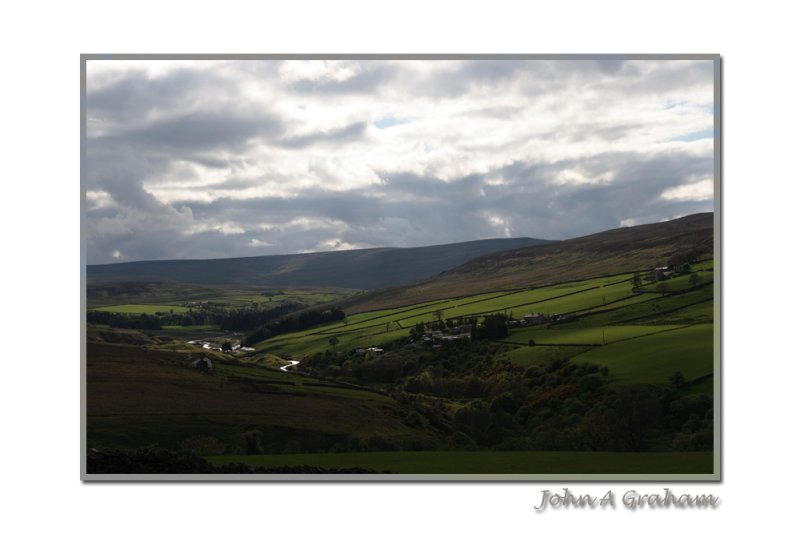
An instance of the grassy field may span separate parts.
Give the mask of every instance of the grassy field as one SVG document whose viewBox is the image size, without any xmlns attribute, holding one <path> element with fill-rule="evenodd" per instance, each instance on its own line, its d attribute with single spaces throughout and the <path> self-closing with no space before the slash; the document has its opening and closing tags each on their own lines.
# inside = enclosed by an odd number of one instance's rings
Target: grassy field
<svg viewBox="0 0 800 534">
<path fill-rule="evenodd" d="M 594 348 L 577 356 L 573 359 L 576 363 L 587 362 L 608 366 L 612 372 L 612 376 L 616 382 L 625 384 L 638 383 L 666 383 L 671 375 L 677 371 L 681 372 L 688 381 L 709 375 L 713 372 L 713 325 L 703 324 L 690 326 L 658 333 L 651 336 L 626 340 L 606 346 Z"/>
<path fill-rule="evenodd" d="M 460 298 L 439 300 L 387 310 L 379 310 L 355 314 L 343 321 L 268 339 L 256 346 L 257 352 L 272 353 L 287 358 L 301 359 L 331 348 L 330 338 L 337 337 L 336 351 L 345 351 L 388 343 L 408 337 L 408 329 L 418 322 L 429 322 L 436 319 L 437 312 L 441 312 L 443 319 L 454 319 L 476 315 L 504 312 L 520 318 L 527 313 L 561 314 L 574 313 L 590 313 L 576 323 L 552 328 L 541 327 L 513 329 L 506 341 L 525 344 L 531 339 L 538 343 L 603 345 L 667 330 L 684 324 L 684 317 L 677 315 L 670 320 L 657 321 L 652 318 L 708 299 L 712 293 L 709 285 L 693 291 L 662 296 L 654 293 L 637 294 L 633 292 L 629 273 L 582 281 L 571 282 L 533 289 L 490 293 Z M 637 319 L 643 319 L 645 324 L 638 324 Z M 636 324 L 619 325 L 622 321 Z M 707 261 L 702 266 L 711 265 Z"/>
<path fill-rule="evenodd" d="M 580 317 L 580 324 L 585 327 L 603 325 L 632 324 L 671 324 L 666 318 L 669 314 L 677 312 L 691 306 L 707 302 L 713 300 L 713 288 L 709 285 L 690 292 L 672 295 L 668 295 L 664 297 L 654 294 L 645 294 L 651 297 L 642 302 L 634 299 L 625 300 L 625 305 L 607 309 L 595 309 L 593 314 Z"/>
<path fill-rule="evenodd" d="M 676 326 L 650 326 L 627 325 L 623 326 L 600 326 L 583 328 L 579 327 L 531 328 L 514 329 L 509 337 L 505 341 L 521 343 L 526 343 L 530 340 L 543 344 L 584 344 L 603 345 L 613 343 L 627 339 L 644 336 L 676 328 Z"/>
<path fill-rule="evenodd" d="M 359 467 L 404 474 L 458 474 L 463 473 L 488 474 L 628 474 L 713 473 L 713 454 L 709 452 L 633 453 L 597 452 L 487 451 L 472 452 L 449 451 L 399 452 L 253 455 L 207 457 L 208 461 L 216 465 L 239 462 L 254 466 L 269 467 L 312 465 L 327 468 L 345 468 Z"/>
<path fill-rule="evenodd" d="M 545 364 L 550 361 L 557 358 L 561 359 L 570 358 L 584 352 L 590 348 L 586 347 L 562 346 L 537 346 L 527 347 L 522 347 L 516 348 L 504 354 L 503 357 L 516 365 L 526 368 L 535 365 Z"/>
<path fill-rule="evenodd" d="M 189 326 L 171 325 L 162 326 L 162 329 L 167 331 L 182 332 L 197 332 L 216 331 L 220 329 L 220 325 L 193 325 Z"/>
</svg>

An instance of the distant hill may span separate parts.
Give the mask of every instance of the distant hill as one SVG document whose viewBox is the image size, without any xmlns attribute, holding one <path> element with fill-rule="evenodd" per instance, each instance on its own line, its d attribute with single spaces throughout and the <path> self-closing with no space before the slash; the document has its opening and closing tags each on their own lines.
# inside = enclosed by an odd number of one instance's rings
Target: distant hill
<svg viewBox="0 0 800 534">
<path fill-rule="evenodd" d="M 554 242 L 540 239 L 515 238 L 511 239 L 490 239 L 451 244 L 409 248 L 382 248 L 241 258 L 198 260 L 173 260 L 147 261 L 87 266 L 88 282 L 129 282 L 140 281 L 179 282 L 187 284 L 237 284 L 291 287 L 333 287 L 363 289 L 374 289 L 407 284 L 436 275 L 482 255 L 524 247 L 530 247 Z"/>
<path fill-rule="evenodd" d="M 665 222 L 616 229 L 578 238 L 537 246 L 497 252 L 475 258 L 449 271 L 411 285 L 375 291 L 347 299 L 342 304 L 348 313 L 401 306 L 442 298 L 461 296 L 496 290 L 542 285 L 647 269 L 666 264 L 684 262 L 691 258 L 702 259 L 713 257 L 713 213 L 700 213 Z"/>
</svg>

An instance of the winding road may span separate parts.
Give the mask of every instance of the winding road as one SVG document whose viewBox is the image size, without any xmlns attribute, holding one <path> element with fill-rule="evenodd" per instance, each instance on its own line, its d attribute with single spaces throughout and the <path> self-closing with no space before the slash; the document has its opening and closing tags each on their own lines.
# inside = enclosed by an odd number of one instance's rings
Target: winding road
<svg viewBox="0 0 800 534">
<path fill-rule="evenodd" d="M 290 363 L 284 366 L 280 367 L 280 369 L 281 371 L 288 372 L 288 368 L 296 365 L 300 363 L 299 361 L 293 360 L 289 360 Z"/>
</svg>

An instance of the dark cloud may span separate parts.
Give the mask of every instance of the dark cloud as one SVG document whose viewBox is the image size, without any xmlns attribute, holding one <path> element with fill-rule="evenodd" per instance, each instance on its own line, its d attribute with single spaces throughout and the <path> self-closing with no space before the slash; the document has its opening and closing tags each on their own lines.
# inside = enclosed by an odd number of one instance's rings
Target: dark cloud
<svg viewBox="0 0 800 534">
<path fill-rule="evenodd" d="M 364 136 L 368 123 L 364 122 L 358 122 L 347 126 L 329 131 L 318 132 L 290 137 L 278 141 L 279 146 L 295 149 L 305 148 L 312 145 L 320 143 L 338 143 L 354 141 L 359 139 Z"/>
<path fill-rule="evenodd" d="M 224 148 L 234 148 L 254 138 L 263 137 L 272 138 L 281 133 L 283 129 L 281 122 L 277 117 L 265 114 L 260 116 L 233 116 L 220 113 L 195 112 L 189 114 L 154 122 L 145 127 L 120 134 L 116 140 L 121 143 L 130 143 L 157 148 L 178 149 L 192 153 Z"/>
<path fill-rule="evenodd" d="M 176 106 L 185 106 L 207 90 L 220 87 L 222 82 L 212 74 L 186 69 L 178 69 L 163 76 L 154 78 L 149 76 L 142 70 L 129 71 L 125 76 L 102 87 L 87 93 L 86 102 L 90 117 L 116 121 L 131 120 L 140 120 L 154 110 L 174 108 Z"/>
</svg>

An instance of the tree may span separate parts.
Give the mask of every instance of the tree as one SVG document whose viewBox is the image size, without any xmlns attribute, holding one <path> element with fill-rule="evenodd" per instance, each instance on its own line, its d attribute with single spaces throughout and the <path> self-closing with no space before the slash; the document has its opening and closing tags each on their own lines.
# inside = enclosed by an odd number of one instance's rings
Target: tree
<svg viewBox="0 0 800 534">
<path fill-rule="evenodd" d="M 621 441 L 625 451 L 640 451 L 644 449 L 648 439 L 660 423 L 661 411 L 658 397 L 645 386 L 624 386 L 617 389 L 617 397 L 612 407 L 612 435 Z"/>
<path fill-rule="evenodd" d="M 335 347 L 339 342 L 338 338 L 334 336 L 330 338 L 329 339 L 328 341 L 332 348 L 335 352 Z"/>
<path fill-rule="evenodd" d="M 482 324 L 476 329 L 476 339 L 480 340 L 484 339 L 489 340 L 495 340 L 504 338 L 508 336 L 508 329 L 505 316 L 501 314 L 493 314 L 495 315 L 485 316 Z"/>
<path fill-rule="evenodd" d="M 696 273 L 694 273 L 690 276 L 689 281 L 689 283 L 693 288 L 699 285 L 700 280 L 700 276 Z"/>
<path fill-rule="evenodd" d="M 632 285 L 636 288 L 640 287 L 642 284 L 642 278 L 640 274 L 641 273 L 635 272 L 631 281 Z"/>
<path fill-rule="evenodd" d="M 678 389 L 682 389 L 686 384 L 686 380 L 684 376 L 680 371 L 676 371 L 673 375 L 670 376 L 669 381 L 673 388 Z"/>
<path fill-rule="evenodd" d="M 656 289 L 665 297 L 668 292 L 668 287 L 666 284 L 662 283 L 658 285 Z"/>
<path fill-rule="evenodd" d="M 225 341 L 222 345 L 222 347 L 221 347 L 223 352 L 232 352 L 232 346 L 230 342 L 229 341 Z"/>
</svg>

